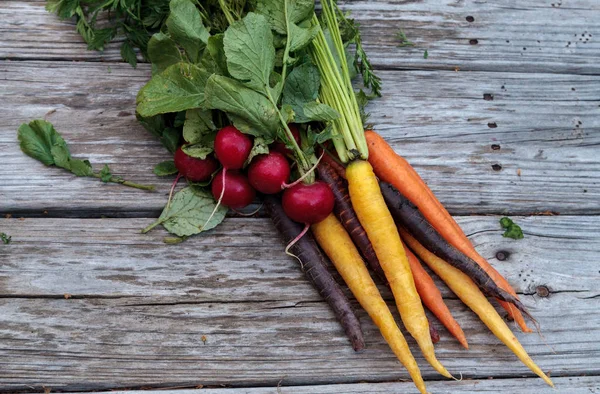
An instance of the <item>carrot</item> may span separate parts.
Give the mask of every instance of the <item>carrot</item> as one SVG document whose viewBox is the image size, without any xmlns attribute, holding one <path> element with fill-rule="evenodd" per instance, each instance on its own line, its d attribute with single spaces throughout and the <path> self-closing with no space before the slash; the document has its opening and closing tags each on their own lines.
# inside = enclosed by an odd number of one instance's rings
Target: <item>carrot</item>
<svg viewBox="0 0 600 394">
<path fill-rule="evenodd" d="M 422 394 L 427 392 L 418 366 L 403 335 L 397 325 L 387 305 L 381 296 L 352 240 L 342 225 L 332 213 L 327 218 L 320 222 L 311 226 L 312 231 L 318 243 L 329 257 L 360 304 L 367 312 L 396 356 L 407 369 L 417 387 Z"/>
<path fill-rule="evenodd" d="M 337 170 L 326 162 L 321 162 L 317 169 L 319 178 L 329 185 L 334 195 L 335 199 L 334 213 L 349 234 L 364 258 L 383 283 L 387 284 L 387 280 L 370 241 L 364 229 L 360 223 L 353 208 L 348 191 L 348 186 L 347 181 L 340 176 Z"/>
<path fill-rule="evenodd" d="M 480 265 L 499 287 L 518 299 L 517 294 L 503 276 L 497 271 L 481 256 L 477 252 L 460 227 L 409 163 L 395 152 L 388 143 L 375 132 L 368 130 L 365 134 L 369 150 L 369 160 L 379 178 L 395 187 L 421 210 L 425 217 L 442 236 L 452 245 Z M 527 326 L 521 313 L 507 302 L 500 301 L 500 303 L 516 321 L 524 332 L 533 331 Z"/>
<path fill-rule="evenodd" d="M 464 303 L 479 316 L 482 321 L 492 332 L 499 339 L 529 368 L 549 385 L 554 387 L 553 382 L 532 360 L 501 317 L 472 280 L 459 270 L 429 251 L 404 229 L 400 229 L 401 236 L 412 250 L 437 274 Z"/>
<path fill-rule="evenodd" d="M 328 162 L 321 162 L 317 169 L 320 179 L 324 181 L 329 185 L 333 192 L 335 197 L 335 202 L 334 213 L 350 236 L 354 243 L 358 248 L 361 254 L 375 273 L 384 284 L 389 285 L 375 253 L 366 233 L 359 221 L 351 204 L 346 180 L 342 178 L 337 170 L 330 166 Z M 427 273 L 423 270 L 426 276 L 419 275 L 414 277 L 416 286 L 420 294 L 420 289 L 425 288 L 429 288 L 428 284 L 422 283 L 420 281 L 432 280 Z M 433 343 L 437 343 L 440 339 L 439 334 L 433 325 L 429 322 L 430 330 L 430 334 Z"/>
<path fill-rule="evenodd" d="M 329 165 L 340 177 L 344 179 L 346 178 L 345 173 L 345 167 L 339 163 L 333 158 L 332 154 L 328 151 L 324 151 L 325 153 L 322 158 L 322 163 L 325 163 Z"/>
<path fill-rule="evenodd" d="M 357 160 L 350 163 L 346 170 L 352 204 L 361 224 L 366 232 L 392 290 L 399 311 L 403 322 L 410 334 L 415 338 L 428 362 L 443 376 L 452 377 L 436 358 L 429 331 L 429 325 L 417 291 L 407 258 L 395 224 L 382 196 L 377 180 L 370 164 L 366 161 Z"/>
<path fill-rule="evenodd" d="M 440 321 L 448 330 L 460 343 L 464 347 L 468 350 L 468 344 L 466 338 L 462 329 L 450 312 L 443 299 L 441 293 L 435 284 L 432 278 L 422 266 L 418 259 L 409 249 L 405 247 L 406 254 L 411 268 L 417 290 L 421 299 L 425 305 Z"/>
<path fill-rule="evenodd" d="M 520 310 L 529 316 L 527 310 L 517 298 L 500 288 L 482 268 L 474 261 L 449 244 L 425 218 L 418 208 L 405 197 L 393 186 L 388 183 L 380 182 L 381 191 L 393 217 L 412 233 L 418 241 L 440 258 L 445 260 L 469 276 L 479 287 L 486 294 L 514 304 Z"/>
<path fill-rule="evenodd" d="M 358 318 L 355 314 L 348 299 L 327 268 L 324 257 L 319 250 L 312 236 L 308 232 L 289 249 L 299 260 L 305 274 L 319 292 L 328 303 L 352 344 L 354 351 L 362 350 L 365 346 L 363 335 Z M 297 237 L 303 229 L 303 226 L 289 219 L 283 210 L 281 203 L 277 197 L 270 195 L 265 197 L 265 206 L 276 228 L 283 237 L 285 243 L 289 243 Z"/>
</svg>

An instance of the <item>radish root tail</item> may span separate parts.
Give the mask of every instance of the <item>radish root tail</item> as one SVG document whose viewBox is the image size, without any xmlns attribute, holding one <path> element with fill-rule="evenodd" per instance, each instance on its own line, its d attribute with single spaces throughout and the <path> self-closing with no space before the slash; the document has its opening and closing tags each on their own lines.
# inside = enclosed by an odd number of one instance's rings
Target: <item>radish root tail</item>
<svg viewBox="0 0 600 394">
<path fill-rule="evenodd" d="M 306 234 L 310 227 L 310 225 L 309 224 L 305 224 L 305 226 L 298 236 L 295 238 L 286 246 L 285 251 L 286 254 L 297 259 L 300 263 L 302 269 L 304 272 L 304 268 L 302 260 L 297 256 L 290 252 L 289 251 L 291 247 L 295 244 Z"/>
<path fill-rule="evenodd" d="M 168 199 L 166 206 L 166 210 L 168 210 L 170 206 L 175 188 L 179 181 L 182 176 L 183 175 L 179 172 L 172 185 L 170 189 L 170 191 Z"/>
<path fill-rule="evenodd" d="M 205 223 L 199 228 L 200 232 L 202 232 L 206 226 L 210 221 L 213 217 L 220 206 L 224 195 L 226 182 L 225 183 L 227 169 L 223 167 L 222 191 L 221 189 L 221 191 L 220 196 L 215 207 L 211 213 L 211 214 Z"/>
</svg>

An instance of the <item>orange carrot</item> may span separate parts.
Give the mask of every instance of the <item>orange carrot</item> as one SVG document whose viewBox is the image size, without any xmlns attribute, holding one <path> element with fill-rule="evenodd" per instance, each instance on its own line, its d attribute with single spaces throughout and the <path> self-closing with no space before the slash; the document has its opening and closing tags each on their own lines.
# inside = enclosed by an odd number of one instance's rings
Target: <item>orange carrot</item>
<svg viewBox="0 0 600 394">
<path fill-rule="evenodd" d="M 417 257 L 403 243 L 413 276 L 417 290 L 420 296 L 422 301 L 425 305 L 460 343 L 464 347 L 468 350 L 468 343 L 461 327 L 453 317 L 445 303 L 439 290 L 436 286 L 432 278 L 422 266 Z"/>
<path fill-rule="evenodd" d="M 410 164 L 403 158 L 397 154 L 385 140 L 374 131 L 365 131 L 365 135 L 369 149 L 369 160 L 377 176 L 382 180 L 393 185 L 418 208 L 433 227 L 453 246 L 477 263 L 493 280 L 499 287 L 518 299 L 517 294 L 503 276 L 497 271 L 481 256 L 477 252 L 462 230 Z M 509 303 L 499 300 L 500 304 L 515 320 L 524 332 L 532 331 L 526 324 L 521 312 Z"/>
</svg>

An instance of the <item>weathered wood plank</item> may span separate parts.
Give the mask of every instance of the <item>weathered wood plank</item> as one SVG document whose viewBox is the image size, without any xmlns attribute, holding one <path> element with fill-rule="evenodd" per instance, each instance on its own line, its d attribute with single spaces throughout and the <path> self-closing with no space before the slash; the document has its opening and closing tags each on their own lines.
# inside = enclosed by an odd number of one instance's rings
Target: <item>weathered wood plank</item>
<svg viewBox="0 0 600 394">
<path fill-rule="evenodd" d="M 358 355 L 353 352 L 337 322 L 324 302 L 294 303 L 280 301 L 264 302 L 205 303 L 165 302 L 158 296 L 147 298 L 141 302 L 128 299 L 0 299 L 0 339 L 0 391 L 15 391 L 42 385 L 60 390 L 99 390 L 122 387 L 219 385 L 252 386 L 260 385 L 275 386 L 283 379 L 286 384 L 293 385 L 390 381 L 409 378 L 364 312 L 358 312 L 365 335 L 367 349 Z M 597 300 L 590 298 L 590 293 L 559 293 L 539 302 L 535 315 L 544 329 L 544 340 L 536 335 L 516 334 L 535 361 L 553 376 L 600 375 L 600 314 Z M 462 373 L 464 378 L 508 378 L 533 376 L 506 347 L 502 346 L 457 300 L 448 300 L 447 304 L 464 328 L 471 348 L 465 351 L 443 332 L 436 353 L 440 361 L 454 374 Z M 425 378 L 438 380 L 439 376 L 426 364 L 411 340 L 409 341 Z M 545 384 L 539 379 L 537 388 Z"/>
<path fill-rule="evenodd" d="M 364 313 L 359 312 L 367 340 L 368 350 L 354 355 L 329 308 L 303 278 L 296 262 L 286 257 L 270 223 L 265 219 L 229 219 L 221 228 L 171 248 L 161 244 L 162 232 L 140 235 L 135 231 L 149 221 L 138 219 L 2 219 L 0 229 L 13 237 L 13 242 L 0 250 L 0 392 L 41 385 L 67 390 L 97 390 L 122 387 L 156 386 L 235 385 L 275 385 L 282 379 L 289 385 L 388 381 L 408 378 Z M 471 217 L 459 219 L 483 255 L 491 258 L 500 249 L 510 256 L 504 261 L 491 260 L 518 290 L 533 295 L 522 297 L 542 326 L 544 340 L 535 335 L 516 334 L 542 368 L 556 376 L 600 374 L 600 313 L 596 305 L 600 289 L 600 274 L 594 260 L 600 249 L 598 222 L 594 217 L 558 217 L 516 218 L 526 232 L 526 239 L 518 241 L 502 239 L 494 217 Z M 447 303 L 464 329 L 471 347 L 467 353 L 443 331 L 437 354 L 442 362 L 454 373 L 462 372 L 466 378 L 531 376 L 459 301 L 448 296 Z M 438 378 L 417 354 L 427 379 Z"/>
<path fill-rule="evenodd" d="M 0 296 L 19 297 L 61 296 L 66 293 L 82 297 L 171 297 L 173 301 L 186 300 L 217 302 L 265 301 L 308 302 L 319 301 L 320 297 L 303 276 L 296 261 L 285 256 L 279 236 L 268 219 L 242 219 L 230 218 L 214 230 L 178 245 L 165 245 L 162 241 L 167 232 L 158 229 L 145 235 L 138 232 L 154 219 L 32 219 L 0 219 L 0 231 L 12 236 L 12 243 L 0 249 Z M 600 249 L 600 223 L 596 217 L 559 216 L 555 217 L 520 217 L 514 218 L 524 229 L 525 239 L 517 241 L 503 238 L 497 217 L 475 216 L 457 218 L 478 249 L 508 280 L 518 292 L 528 294 L 544 293 L 543 285 L 550 292 L 589 292 L 600 295 L 600 276 L 596 262 Z M 526 297 L 525 303 L 534 307 L 537 299 Z"/>
<path fill-rule="evenodd" d="M 340 384 L 309 386 L 291 386 L 244 388 L 206 388 L 202 390 L 201 394 L 316 394 L 352 394 L 359 393 L 384 394 L 417 393 L 411 382 L 391 382 L 389 383 L 372 383 Z M 540 387 L 538 379 L 522 378 L 506 380 L 491 379 L 481 380 L 465 380 L 457 382 L 439 381 L 428 381 L 428 389 L 438 394 L 497 393 L 528 394 L 532 392 L 540 394 L 555 394 L 557 390 L 547 387 Z M 562 394 L 575 394 L 585 392 L 593 393 L 600 390 L 600 377 L 596 376 L 580 377 L 558 378 L 553 379 Z M 198 394 L 198 390 L 182 389 L 180 390 L 161 390 L 161 394 Z M 146 391 L 110 391 L 102 394 L 146 394 Z"/>
<path fill-rule="evenodd" d="M 600 160 L 596 152 L 600 139 L 600 99 L 597 94 L 600 77 L 570 75 L 426 71 L 418 72 L 382 71 L 386 95 L 370 107 L 375 128 L 392 142 L 395 149 L 411 161 L 452 213 L 460 214 L 510 212 L 524 214 L 549 210 L 564 213 L 600 214 Z M 4 164 L 0 179 L 0 212 L 26 211 L 40 213 L 82 215 L 86 212 L 121 214 L 156 214 L 164 204 L 171 179 L 157 179 L 151 171 L 153 165 L 168 158 L 166 151 L 135 121 L 135 94 L 149 77 L 147 65 L 135 71 L 125 64 L 50 62 L 1 62 L 0 70 L 3 89 L 0 93 L 0 105 L 4 111 L 0 124 L 0 148 Z M 74 154 L 89 158 L 95 164 L 109 163 L 116 173 L 134 181 L 158 184 L 158 193 L 146 193 L 88 179 L 78 179 L 60 170 L 46 168 L 20 153 L 15 136 L 19 123 L 44 116 L 55 124 L 72 146 Z"/>
<path fill-rule="evenodd" d="M 538 72 L 599 73 L 600 67 L 595 60 L 600 54 L 600 17 L 600 7 L 595 0 L 541 2 L 534 0 L 521 1 L 517 4 L 511 0 L 488 2 L 466 2 L 453 0 L 385 1 L 342 1 L 342 9 L 351 11 L 362 26 L 366 48 L 377 67 L 453 69 L 457 66 L 464 70 Z M 8 0 L 0 4 L 0 33 L 4 37 L 0 44 L 0 58 L 28 60 L 36 59 L 61 60 L 120 61 L 119 43 L 112 44 L 102 53 L 86 51 L 86 45 L 75 32 L 73 22 L 59 20 L 45 11 L 43 0 L 18 1 Z M 413 48 L 399 48 L 396 35 L 401 28 L 417 46 Z M 430 54 L 426 60 L 422 54 L 426 48 Z"/>
</svg>

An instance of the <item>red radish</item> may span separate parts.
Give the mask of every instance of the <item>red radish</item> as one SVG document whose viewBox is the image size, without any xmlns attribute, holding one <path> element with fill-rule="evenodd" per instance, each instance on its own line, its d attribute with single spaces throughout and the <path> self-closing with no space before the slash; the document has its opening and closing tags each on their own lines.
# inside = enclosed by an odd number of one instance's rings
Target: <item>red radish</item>
<svg viewBox="0 0 600 394">
<path fill-rule="evenodd" d="M 223 168 L 215 177 L 212 183 L 211 189 L 213 197 L 224 205 L 234 209 L 240 209 L 249 205 L 255 199 L 255 191 L 250 184 L 244 175 L 236 171 L 227 171 Z M 223 191 L 224 184 L 226 189 Z"/>
<path fill-rule="evenodd" d="M 179 170 L 180 174 L 190 181 L 195 182 L 203 182 L 209 180 L 211 176 L 219 167 L 218 162 L 211 156 L 207 156 L 206 159 L 200 159 L 189 156 L 179 147 L 176 151 L 174 157 L 175 166 Z"/>
<path fill-rule="evenodd" d="M 283 194 L 282 203 L 284 210 L 288 217 L 297 222 L 307 224 L 314 224 L 319 222 L 326 218 L 333 210 L 334 206 L 334 197 L 333 193 L 327 184 L 321 181 L 317 181 L 309 185 L 301 183 L 286 189 Z"/>
<path fill-rule="evenodd" d="M 271 149 L 280 153 L 286 156 L 292 156 L 293 152 L 286 147 L 285 143 L 279 141 L 275 141 L 272 145 Z M 302 144 L 301 143 L 300 134 L 298 128 L 295 124 L 289 124 L 288 126 L 294 137 L 294 138 L 298 145 Z"/>
<path fill-rule="evenodd" d="M 251 185 L 258 191 L 265 194 L 275 194 L 281 191 L 284 184 L 288 181 L 290 174 L 290 166 L 285 156 L 278 151 L 273 151 L 268 154 L 253 158 L 248 170 L 248 178 Z"/>
<path fill-rule="evenodd" d="M 215 138 L 214 148 L 217 158 L 224 168 L 231 170 L 241 169 L 246 161 L 249 155 L 253 145 L 252 141 L 249 136 L 244 134 L 233 126 L 227 126 L 219 130 Z"/>
</svg>

